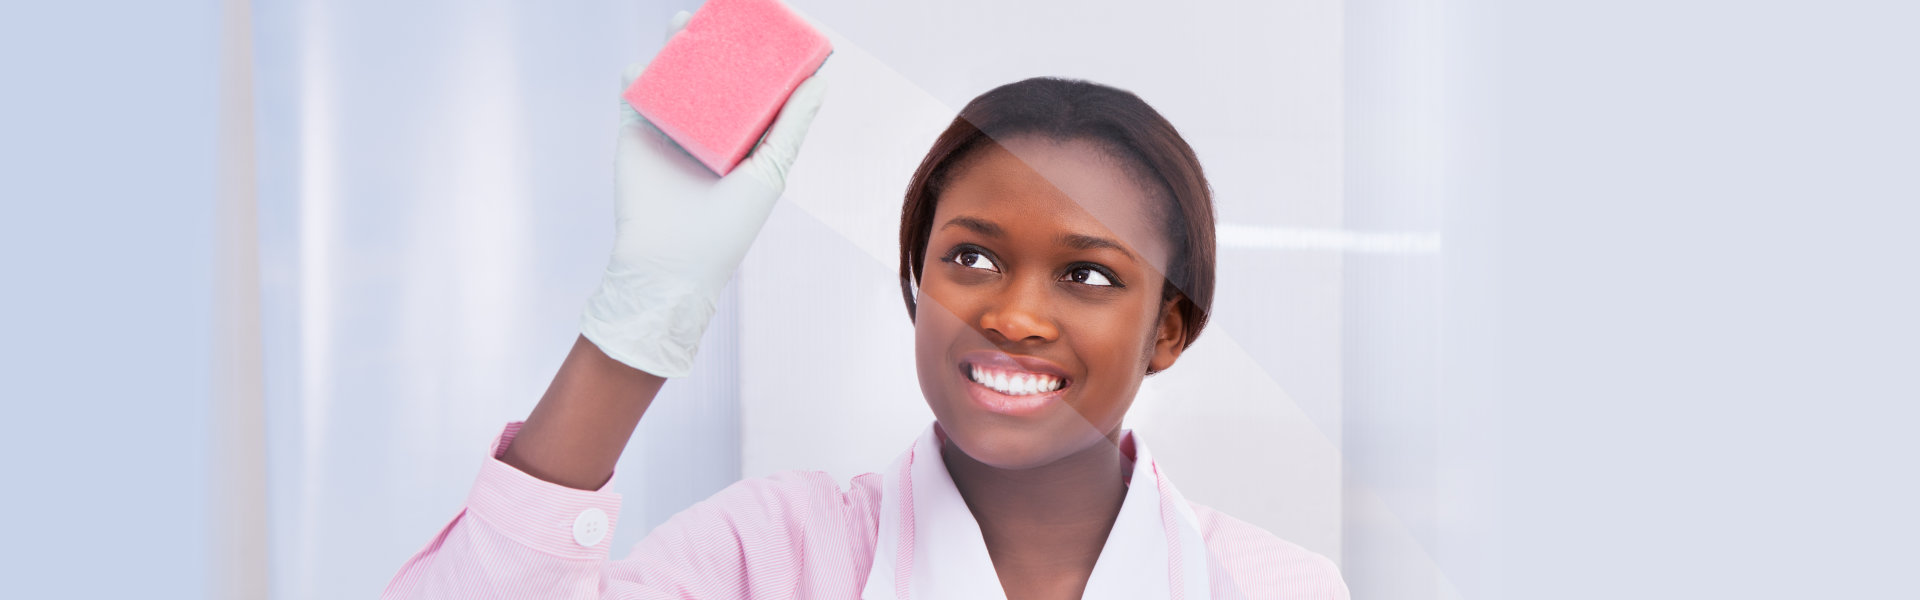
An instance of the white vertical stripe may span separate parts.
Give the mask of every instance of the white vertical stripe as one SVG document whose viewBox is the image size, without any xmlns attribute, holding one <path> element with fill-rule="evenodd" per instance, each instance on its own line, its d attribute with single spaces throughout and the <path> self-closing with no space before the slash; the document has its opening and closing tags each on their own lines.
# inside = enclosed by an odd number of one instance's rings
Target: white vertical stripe
<svg viewBox="0 0 1920 600">
<path fill-rule="evenodd" d="M 320 1 L 302 4 L 299 55 L 299 199 L 299 308 L 301 465 L 297 517 L 295 573 L 289 574 L 293 590 L 312 590 L 316 588 L 320 507 L 314 503 L 324 488 L 324 442 L 328 425 L 328 407 L 332 391 L 332 261 L 337 175 L 332 61 L 329 55 L 326 13 Z"/>
<path fill-rule="evenodd" d="M 456 55 L 463 57 L 447 82 L 454 90 L 445 97 L 459 100 L 447 107 L 443 115 L 450 120 L 434 130 L 453 134 L 455 138 L 440 140 L 446 155 L 442 166 L 455 175 L 445 182 L 451 193 L 425 200 L 431 213 L 418 223 L 425 229 L 440 228 L 462 263 L 473 267 L 450 270 L 458 301 L 449 305 L 427 305 L 435 312 L 451 308 L 462 313 L 457 323 L 511 323 L 525 319 L 526 311 L 516 309 L 526 297 L 527 269 L 522 267 L 536 253 L 527 237 L 528 211 L 526 165 L 518 158 L 527 146 L 522 138 L 520 78 L 514 76 L 519 49 L 505 4 L 473 4 L 461 12 Z M 497 364 L 501 357 L 514 356 L 514 327 L 496 325 L 465 328 L 456 333 L 471 364 Z M 469 397 L 485 397 L 485 389 L 461 390 Z M 419 232 L 428 239 L 438 238 L 434 233 Z M 432 249 L 415 256 L 439 254 Z"/>
</svg>

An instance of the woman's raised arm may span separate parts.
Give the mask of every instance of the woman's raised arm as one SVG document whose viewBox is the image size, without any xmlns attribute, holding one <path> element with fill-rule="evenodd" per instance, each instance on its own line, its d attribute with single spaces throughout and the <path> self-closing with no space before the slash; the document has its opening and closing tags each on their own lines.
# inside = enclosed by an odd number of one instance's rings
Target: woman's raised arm
<svg viewBox="0 0 1920 600">
<path fill-rule="evenodd" d="M 616 243 L 600 285 L 581 316 L 581 334 L 551 385 L 501 460 L 540 479 L 579 489 L 597 489 L 607 481 L 622 449 L 666 378 L 686 376 L 718 298 L 783 191 L 786 177 L 825 94 L 825 80 L 814 74 L 790 94 L 760 144 L 725 176 L 718 176 L 682 150 L 622 99 L 617 101 L 621 122 L 616 153 Z M 646 68 L 638 63 L 624 73 L 623 90 Z M 684 27 L 688 16 L 677 14 L 673 28 Z"/>
<path fill-rule="evenodd" d="M 574 344 L 547 391 L 500 460 L 541 480 L 578 489 L 599 489 L 608 481 L 620 456 L 638 422 L 666 379 L 621 363 L 607 356 L 583 335 Z"/>
<path fill-rule="evenodd" d="M 608 570 L 612 531 L 618 526 L 619 495 L 602 489 L 642 416 L 668 378 L 687 376 L 718 299 L 784 189 L 785 179 L 824 96 L 824 80 L 815 73 L 789 94 L 758 146 L 724 176 L 716 176 L 620 99 L 621 120 L 616 151 L 615 243 L 600 284 L 581 315 L 581 333 L 542 399 L 524 423 L 504 429 L 467 499 L 464 509 L 396 573 L 383 598 L 472 598 L 737 597 L 749 569 L 739 548 L 712 544 L 644 555 L 649 570 Z M 699 540 L 723 540 L 741 521 L 694 517 L 679 526 Z M 623 91 L 645 69 L 643 64 L 627 69 Z M 684 26 L 689 16 L 681 12 L 674 26 Z"/>
</svg>

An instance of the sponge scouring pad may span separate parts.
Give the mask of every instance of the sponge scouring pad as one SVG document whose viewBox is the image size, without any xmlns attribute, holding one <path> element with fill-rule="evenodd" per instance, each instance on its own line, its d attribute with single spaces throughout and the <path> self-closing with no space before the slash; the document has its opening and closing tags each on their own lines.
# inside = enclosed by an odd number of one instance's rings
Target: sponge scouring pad
<svg viewBox="0 0 1920 600">
<path fill-rule="evenodd" d="M 822 64 L 833 49 L 829 40 L 777 0 L 710 0 L 693 15 L 685 28 L 673 35 L 623 96 L 638 112 L 714 172 L 724 176 L 739 164 L 768 128 L 791 93 Z"/>
</svg>

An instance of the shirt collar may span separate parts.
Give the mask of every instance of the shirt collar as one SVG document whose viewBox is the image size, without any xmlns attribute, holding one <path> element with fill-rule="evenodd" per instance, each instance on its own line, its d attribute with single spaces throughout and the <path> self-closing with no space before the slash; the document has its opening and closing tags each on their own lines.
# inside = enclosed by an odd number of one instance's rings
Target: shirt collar
<svg viewBox="0 0 1920 600">
<path fill-rule="evenodd" d="M 868 599 L 1005 598 L 981 533 L 940 458 L 940 441 L 932 425 L 884 473 L 878 536 L 874 558 L 862 597 Z M 1205 544 L 1190 506 L 1166 478 L 1137 434 L 1129 430 L 1123 436 L 1122 447 L 1132 449 L 1135 465 L 1120 512 L 1088 582 L 1084 597 L 1141 597 L 1146 590 L 1160 590 L 1163 597 L 1201 599 L 1209 597 Z"/>
</svg>

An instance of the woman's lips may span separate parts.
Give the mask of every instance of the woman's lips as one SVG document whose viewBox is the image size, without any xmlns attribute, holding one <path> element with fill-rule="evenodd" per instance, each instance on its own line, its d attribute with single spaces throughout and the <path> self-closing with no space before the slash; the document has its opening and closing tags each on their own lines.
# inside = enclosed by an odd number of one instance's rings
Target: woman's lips
<svg viewBox="0 0 1920 600">
<path fill-rule="evenodd" d="M 968 395 L 979 405 L 992 412 L 1016 416 L 1036 413 L 1060 398 L 1072 383 L 1061 368 L 1046 360 L 1033 357 L 1016 357 L 993 351 L 978 351 L 964 355 L 958 365 L 962 377 L 967 380 Z"/>
</svg>

